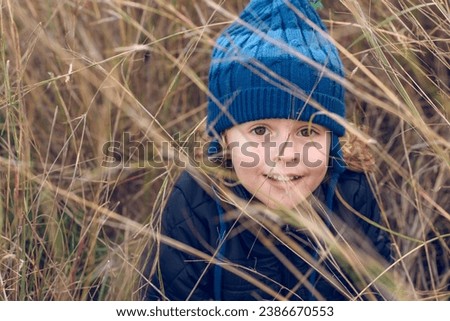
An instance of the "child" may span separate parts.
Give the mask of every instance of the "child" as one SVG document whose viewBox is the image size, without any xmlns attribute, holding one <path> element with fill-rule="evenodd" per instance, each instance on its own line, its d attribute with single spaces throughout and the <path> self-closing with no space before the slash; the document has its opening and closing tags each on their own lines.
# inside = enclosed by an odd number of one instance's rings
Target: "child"
<svg viewBox="0 0 450 321">
<path fill-rule="evenodd" d="M 188 246 L 186 251 L 175 245 L 161 244 L 158 265 L 150 264 L 154 273 L 146 294 L 147 299 L 192 300 L 271 300 L 276 299 L 309 300 L 321 299 L 332 300 L 350 299 L 358 293 L 332 256 L 324 253 L 322 241 L 311 232 L 314 228 L 306 223 L 307 204 L 319 212 L 322 220 L 334 234 L 342 236 L 350 229 L 361 233 L 384 258 L 390 259 L 389 242 L 385 234 L 371 222 L 380 223 L 380 214 L 365 175 L 348 170 L 343 159 L 339 139 L 345 132 L 342 119 L 345 115 L 344 90 L 339 80 L 344 76 L 343 67 L 336 48 L 325 34 L 326 29 L 308 0 L 252 0 L 239 17 L 218 39 L 212 57 L 209 80 L 210 98 L 207 118 L 208 134 L 212 137 L 211 154 L 219 152 L 222 144 L 232 164 L 233 177 L 223 181 L 231 189 L 236 200 L 224 199 L 220 185 L 207 185 L 185 172 L 176 184 L 162 216 L 162 234 Z M 291 213 L 285 221 L 256 213 Z M 366 217 L 369 221 L 356 217 L 354 211 Z"/>
</svg>

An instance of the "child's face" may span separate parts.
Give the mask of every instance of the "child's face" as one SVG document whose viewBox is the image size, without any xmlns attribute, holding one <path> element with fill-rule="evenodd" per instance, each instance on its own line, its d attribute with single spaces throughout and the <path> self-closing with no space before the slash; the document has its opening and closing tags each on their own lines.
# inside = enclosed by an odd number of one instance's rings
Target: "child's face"
<svg viewBox="0 0 450 321">
<path fill-rule="evenodd" d="M 232 164 L 240 183 L 259 200 L 270 208 L 284 207 L 293 208 L 310 195 L 320 184 L 324 178 L 327 171 L 330 136 L 326 128 L 315 124 L 301 121 L 284 119 L 266 119 L 246 123 L 235 126 L 226 131 L 225 138 L 228 150 L 231 154 Z"/>
</svg>

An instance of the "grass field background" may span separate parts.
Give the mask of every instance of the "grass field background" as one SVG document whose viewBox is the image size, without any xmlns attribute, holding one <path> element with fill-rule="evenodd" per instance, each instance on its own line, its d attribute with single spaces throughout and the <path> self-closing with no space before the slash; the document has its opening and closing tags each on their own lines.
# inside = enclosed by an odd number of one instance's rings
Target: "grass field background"
<svg viewBox="0 0 450 321">
<path fill-rule="evenodd" d="M 195 137 L 203 137 L 210 52 L 217 35 L 249 1 L 187 0 L 98 1 L 80 0 L 1 0 L 0 34 L 0 300 L 125 300 L 138 299 L 139 257 L 144 245 L 151 244 L 161 209 L 181 168 L 174 157 L 183 153 Z M 338 1 L 324 0 L 320 14 L 340 49 L 347 75 L 348 131 L 359 137 L 371 151 L 375 158 L 374 186 L 384 220 L 393 238 L 396 263 L 389 272 L 394 283 L 389 289 L 397 299 L 448 300 L 450 296 L 449 247 L 450 241 L 450 6 L 447 0 L 344 0 Z M 172 142 L 173 148 L 165 149 L 165 142 Z"/>
</svg>

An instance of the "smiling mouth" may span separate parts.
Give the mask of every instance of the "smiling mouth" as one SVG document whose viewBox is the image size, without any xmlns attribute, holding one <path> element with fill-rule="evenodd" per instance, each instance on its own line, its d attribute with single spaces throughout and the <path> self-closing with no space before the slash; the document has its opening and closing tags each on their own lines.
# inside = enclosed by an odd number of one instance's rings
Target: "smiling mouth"
<svg viewBox="0 0 450 321">
<path fill-rule="evenodd" d="M 286 175 L 267 174 L 269 175 L 264 175 L 266 178 L 272 181 L 281 182 L 288 182 L 300 180 L 304 176 L 290 175 L 284 176 Z"/>
</svg>

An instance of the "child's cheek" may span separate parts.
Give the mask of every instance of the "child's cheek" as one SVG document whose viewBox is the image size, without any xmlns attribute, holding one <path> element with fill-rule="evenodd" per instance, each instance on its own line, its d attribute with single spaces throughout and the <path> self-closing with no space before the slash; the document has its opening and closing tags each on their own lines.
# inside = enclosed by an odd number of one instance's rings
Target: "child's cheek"
<svg viewBox="0 0 450 321">
<path fill-rule="evenodd" d="M 304 153 L 303 154 L 303 159 L 302 159 L 305 166 L 310 168 L 312 169 L 327 166 L 327 154 L 325 150 L 326 149 L 322 147 L 316 148 L 317 147 L 314 147 L 310 148 L 306 148 Z"/>
<path fill-rule="evenodd" d="M 234 167 L 240 167 L 244 169 L 250 169 L 255 168 L 261 165 L 264 160 L 264 153 L 262 149 L 260 144 L 256 142 L 246 141 L 242 141 L 240 142 L 234 142 L 233 146 L 228 146 L 233 148 L 232 151 L 232 160 Z"/>
</svg>

